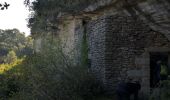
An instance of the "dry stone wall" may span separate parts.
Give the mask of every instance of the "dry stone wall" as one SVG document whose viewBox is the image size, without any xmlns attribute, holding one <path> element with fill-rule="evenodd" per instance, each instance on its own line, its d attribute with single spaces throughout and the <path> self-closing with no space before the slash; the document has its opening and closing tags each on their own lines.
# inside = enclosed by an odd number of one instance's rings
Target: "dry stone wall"
<svg viewBox="0 0 170 100">
<path fill-rule="evenodd" d="M 88 54 L 90 62 L 91 62 L 91 68 L 92 72 L 96 75 L 98 80 L 103 84 L 105 84 L 105 39 L 106 29 L 105 27 L 106 25 L 104 17 L 103 19 L 101 19 L 89 22 L 87 26 L 87 33 L 89 49 L 89 54 Z"/>
<path fill-rule="evenodd" d="M 60 27 L 60 31 L 59 35 L 63 49 L 63 50 L 65 54 L 70 56 L 75 64 L 80 64 L 81 54 L 81 45 L 84 31 L 84 27 L 82 23 L 82 20 L 80 19 L 71 19 L 73 20 L 68 20 L 62 23 Z"/>
<path fill-rule="evenodd" d="M 147 48 L 154 47 L 164 48 L 165 47 L 170 47 L 170 43 L 166 37 L 162 34 L 157 32 L 152 31 L 149 27 L 149 26 L 144 23 L 140 19 L 131 17 L 132 16 L 117 15 L 113 15 L 115 16 L 104 16 L 88 23 L 89 54 L 89 58 L 91 61 L 91 69 L 92 71 L 103 84 L 106 90 L 109 91 L 114 91 L 115 86 L 120 80 L 124 80 L 128 77 L 136 76 L 139 80 L 140 77 L 141 81 L 142 87 L 144 87 L 143 92 L 148 90 L 149 89 L 150 73 L 150 68 L 148 59 L 149 59 L 149 55 L 148 58 L 143 57 L 145 53 Z M 142 64 L 142 61 L 145 63 L 143 65 L 139 63 L 138 65 L 135 60 L 139 57 L 143 58 L 145 59 L 141 59 L 140 58 Z M 145 73 L 145 75 L 138 75 L 141 73 Z"/>
</svg>

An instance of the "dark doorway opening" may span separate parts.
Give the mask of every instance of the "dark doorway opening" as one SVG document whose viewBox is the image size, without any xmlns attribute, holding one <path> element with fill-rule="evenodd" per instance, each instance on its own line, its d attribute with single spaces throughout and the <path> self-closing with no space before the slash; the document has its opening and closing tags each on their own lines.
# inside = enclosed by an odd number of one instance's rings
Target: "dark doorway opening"
<svg viewBox="0 0 170 100">
<path fill-rule="evenodd" d="M 157 86 L 158 82 L 156 79 L 156 72 L 155 72 L 157 69 L 156 70 L 157 62 L 160 61 L 162 62 L 167 65 L 165 66 L 168 66 L 168 53 L 164 52 L 166 53 L 155 52 L 154 53 L 150 53 L 150 86 L 151 88 L 155 88 Z"/>
</svg>

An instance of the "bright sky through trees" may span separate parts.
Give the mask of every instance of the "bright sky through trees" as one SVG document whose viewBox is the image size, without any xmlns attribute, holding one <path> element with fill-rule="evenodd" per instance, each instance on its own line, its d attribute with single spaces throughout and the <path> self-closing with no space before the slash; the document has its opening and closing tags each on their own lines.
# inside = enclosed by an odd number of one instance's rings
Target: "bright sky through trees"
<svg viewBox="0 0 170 100">
<path fill-rule="evenodd" d="M 4 4 L 2 3 L 7 2 L 9 5 L 10 3 L 10 5 L 7 10 L 0 10 L 0 29 L 11 29 L 16 28 L 20 30 L 20 31 L 25 33 L 26 35 L 26 36 L 30 34 L 30 30 L 27 26 L 27 20 L 25 19 L 28 19 L 28 16 L 30 12 L 29 13 L 28 8 L 26 8 L 23 2 L 25 1 L 23 0 L 0 0 L 0 3 Z"/>
</svg>

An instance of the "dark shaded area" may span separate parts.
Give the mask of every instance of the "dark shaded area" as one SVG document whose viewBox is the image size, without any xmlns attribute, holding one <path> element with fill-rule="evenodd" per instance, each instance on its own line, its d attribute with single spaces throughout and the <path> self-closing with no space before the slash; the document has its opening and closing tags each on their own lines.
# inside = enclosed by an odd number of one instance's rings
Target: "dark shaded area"
<svg viewBox="0 0 170 100">
<path fill-rule="evenodd" d="M 116 91 L 118 98 L 118 100 L 130 100 L 131 96 L 134 96 L 133 98 L 135 99 L 133 100 L 138 100 L 138 92 L 141 88 L 141 86 L 139 82 L 126 82 L 128 83 L 124 82 L 120 82 L 117 86 Z"/>
<path fill-rule="evenodd" d="M 150 86 L 151 88 L 155 88 L 156 86 L 159 82 L 158 80 L 157 82 L 156 75 L 156 70 L 159 70 L 155 67 L 158 66 L 157 63 L 158 61 L 162 61 L 162 63 L 164 63 L 167 67 L 168 63 L 168 53 L 164 52 L 166 53 L 154 52 L 156 53 L 151 53 L 150 56 L 150 82 L 151 82 Z"/>
</svg>

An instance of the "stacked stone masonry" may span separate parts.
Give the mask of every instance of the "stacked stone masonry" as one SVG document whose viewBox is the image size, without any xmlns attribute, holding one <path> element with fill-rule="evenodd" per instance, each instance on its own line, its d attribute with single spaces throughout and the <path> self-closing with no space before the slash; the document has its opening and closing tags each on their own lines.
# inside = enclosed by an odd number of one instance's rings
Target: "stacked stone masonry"
<svg viewBox="0 0 170 100">
<path fill-rule="evenodd" d="M 112 16 L 104 16 L 95 20 L 90 21 L 88 24 L 88 29 L 87 27 L 88 32 L 89 52 L 89 58 L 91 61 L 91 69 L 92 71 L 101 82 L 107 91 L 113 91 L 117 82 L 118 82 L 127 78 L 128 77 L 137 76 L 141 79 L 141 83 L 143 88 L 143 92 L 147 91 L 148 88 L 149 90 L 150 78 L 150 73 L 149 56 L 145 57 L 146 56 L 142 56 L 147 52 L 146 49 L 151 47 L 153 48 L 157 48 L 157 47 L 161 48 L 170 47 L 170 43 L 166 37 L 162 34 L 161 33 L 152 31 L 149 27 L 139 19 L 138 18 L 134 18 L 130 16 L 119 15 L 116 15 Z M 140 72 L 144 74 L 140 75 L 135 75 L 135 73 L 140 74 Z M 142 61 L 137 61 L 138 59 Z M 144 63 L 141 62 L 143 61 Z M 140 71 L 139 73 L 137 72 Z"/>
</svg>

